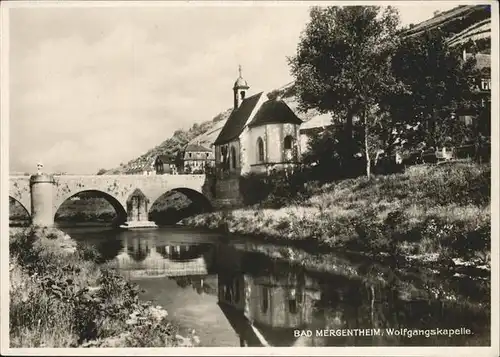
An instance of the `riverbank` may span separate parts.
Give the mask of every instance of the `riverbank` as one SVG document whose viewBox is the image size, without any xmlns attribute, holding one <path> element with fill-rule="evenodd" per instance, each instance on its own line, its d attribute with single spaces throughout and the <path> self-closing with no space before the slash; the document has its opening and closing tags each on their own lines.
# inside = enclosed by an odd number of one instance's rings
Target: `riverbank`
<svg viewBox="0 0 500 357">
<path fill-rule="evenodd" d="M 311 186 L 304 199 L 290 198 L 289 203 L 278 209 L 268 209 L 265 204 L 258 204 L 251 207 L 202 214 L 184 219 L 179 223 L 187 226 L 222 231 L 238 235 L 249 235 L 277 243 L 297 245 L 311 251 L 319 249 L 355 252 L 384 259 L 389 257 L 447 267 L 459 262 L 490 268 L 490 232 L 491 228 L 490 197 L 491 183 L 490 178 L 491 166 L 471 163 L 454 163 L 439 165 L 424 165 L 409 167 L 405 173 L 374 177 L 370 180 L 365 177 L 345 180 L 317 187 Z"/>
<path fill-rule="evenodd" d="M 160 347 L 193 346 L 200 344 L 198 338 L 193 333 L 185 331 L 170 321 L 166 310 L 147 302 L 139 300 L 139 292 L 136 286 L 127 282 L 124 278 L 107 266 L 95 250 L 79 244 L 58 229 L 36 228 L 10 228 L 10 347 Z"/>
</svg>

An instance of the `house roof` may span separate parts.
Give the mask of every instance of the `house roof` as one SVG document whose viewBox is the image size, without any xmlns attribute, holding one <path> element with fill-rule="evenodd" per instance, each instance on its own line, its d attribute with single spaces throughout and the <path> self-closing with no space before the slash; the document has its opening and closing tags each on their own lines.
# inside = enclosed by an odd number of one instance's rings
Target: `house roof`
<svg viewBox="0 0 500 357">
<path fill-rule="evenodd" d="M 258 103 L 260 99 L 264 92 L 259 93 L 245 99 L 238 108 L 233 110 L 228 118 L 226 123 L 222 129 L 214 143 L 214 144 L 218 145 L 226 143 L 238 137 L 242 131 L 246 123 L 252 112 Z"/>
<path fill-rule="evenodd" d="M 327 113 L 323 114 L 320 114 L 315 116 L 311 119 L 300 126 L 300 131 L 318 128 L 324 128 L 329 126 L 332 125 L 332 118 L 331 114 Z"/>
<path fill-rule="evenodd" d="M 212 150 L 201 145 L 196 143 L 197 144 L 191 143 L 193 144 L 188 144 L 185 150 L 185 152 L 212 152 Z"/>
<path fill-rule="evenodd" d="M 473 24 L 467 28 L 460 32 L 450 37 L 447 42 L 449 46 L 455 46 L 466 42 L 469 40 L 475 41 L 480 39 L 489 38 L 491 37 L 491 18 L 487 18 L 483 20 Z"/>
<path fill-rule="evenodd" d="M 489 5 L 462 5 L 440 13 L 436 16 L 428 20 L 422 22 L 410 28 L 403 31 L 402 35 L 410 37 L 424 33 L 425 31 L 437 29 L 439 27 L 443 29 L 447 27 L 451 28 L 451 25 L 461 25 L 461 23 L 465 23 L 465 19 L 474 17 L 478 20 L 482 20 L 491 16 L 490 14 Z"/>
<path fill-rule="evenodd" d="M 174 160 L 167 155 L 158 155 L 156 159 L 158 160 L 158 159 L 162 161 L 162 163 L 166 164 L 170 163 L 174 163 Z"/>
<path fill-rule="evenodd" d="M 249 124 L 249 127 L 262 125 L 269 124 L 284 123 L 301 124 L 302 120 L 297 117 L 287 104 L 280 100 L 269 100 L 264 102 L 257 112 L 252 120 Z"/>
</svg>

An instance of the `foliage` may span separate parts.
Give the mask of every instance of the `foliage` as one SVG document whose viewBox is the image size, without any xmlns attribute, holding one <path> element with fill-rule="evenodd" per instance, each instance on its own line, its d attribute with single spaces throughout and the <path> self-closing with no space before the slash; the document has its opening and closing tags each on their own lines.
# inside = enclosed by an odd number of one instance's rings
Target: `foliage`
<svg viewBox="0 0 500 357">
<path fill-rule="evenodd" d="M 404 90 L 393 77 L 390 71 L 388 58 L 396 47 L 398 39 L 397 30 L 399 19 L 396 9 L 390 7 L 382 8 L 374 6 L 347 6 L 341 7 L 312 8 L 310 14 L 311 18 L 297 48 L 297 55 L 290 59 L 291 71 L 296 80 L 295 84 L 299 97 L 300 108 L 305 110 L 313 108 L 325 112 L 330 112 L 340 118 L 346 118 L 347 137 L 351 131 L 354 118 L 358 118 L 364 130 L 364 148 L 367 164 L 367 175 L 370 176 L 370 152 L 368 140 L 369 129 L 376 113 L 373 109 L 378 103 L 380 97 L 386 93 L 392 93 Z M 352 158 L 356 151 L 347 157 Z"/>
<path fill-rule="evenodd" d="M 47 229 L 30 228 L 25 230 L 11 232 L 9 249 L 11 254 L 10 305 L 10 335 L 11 347 L 154 347 L 177 346 L 190 343 L 191 337 L 181 341 L 176 335 L 179 329 L 168 320 L 166 311 L 160 308 L 139 300 L 137 287 L 129 283 L 115 272 L 104 267 L 98 267 L 94 262 L 102 259 L 82 246 L 78 246 L 60 231 Z M 72 246 L 71 250 L 63 248 L 68 245 Z"/>
<path fill-rule="evenodd" d="M 407 132 L 412 135 L 406 136 L 407 145 L 415 145 L 423 141 L 429 146 L 456 145 L 463 144 L 471 135 L 467 128 L 457 119 L 455 114 L 466 102 L 474 101 L 474 96 L 471 90 L 471 81 L 477 74 L 474 68 L 476 60 L 470 59 L 464 62 L 461 58 L 460 49 L 449 47 L 446 43 L 446 38 L 441 31 L 432 31 L 421 36 L 409 37 L 402 40 L 391 61 L 392 72 L 409 90 L 405 93 L 388 93 L 381 101 L 381 105 L 391 116 L 392 125 L 416 126 L 419 130 Z"/>
<path fill-rule="evenodd" d="M 281 207 L 292 201 L 299 202 L 304 200 L 306 196 L 306 183 L 309 179 L 308 171 L 300 170 L 292 171 L 280 171 L 269 174 L 258 174 L 252 173 L 240 178 L 240 192 L 243 197 L 244 205 L 253 205 L 259 203 L 264 207 L 277 208 Z"/>
<path fill-rule="evenodd" d="M 362 145 L 363 136 L 362 129 L 358 123 L 354 123 L 352 132 L 348 132 L 343 124 L 337 123 L 327 128 L 323 131 L 311 136 L 308 142 L 308 149 L 303 156 L 303 162 L 309 169 L 310 179 L 325 182 L 330 182 L 334 180 L 358 176 L 362 174 L 365 166 L 365 159 L 361 157 L 351 157 L 353 153 L 359 152 Z"/>
</svg>

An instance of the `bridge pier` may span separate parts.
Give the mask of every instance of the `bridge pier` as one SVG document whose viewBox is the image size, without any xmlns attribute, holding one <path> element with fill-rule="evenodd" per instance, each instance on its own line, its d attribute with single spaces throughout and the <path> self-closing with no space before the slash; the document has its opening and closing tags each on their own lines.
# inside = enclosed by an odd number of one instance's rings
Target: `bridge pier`
<svg viewBox="0 0 500 357">
<path fill-rule="evenodd" d="M 133 195 L 127 203 L 127 222 L 120 227 L 124 228 L 155 228 L 158 226 L 156 224 L 148 219 L 148 199 L 143 195 L 137 194 Z"/>
<path fill-rule="evenodd" d="M 53 176 L 48 174 L 38 174 L 30 176 L 31 206 L 32 225 L 37 226 L 50 227 L 54 225 L 53 198 L 53 187 L 55 183 Z"/>
</svg>

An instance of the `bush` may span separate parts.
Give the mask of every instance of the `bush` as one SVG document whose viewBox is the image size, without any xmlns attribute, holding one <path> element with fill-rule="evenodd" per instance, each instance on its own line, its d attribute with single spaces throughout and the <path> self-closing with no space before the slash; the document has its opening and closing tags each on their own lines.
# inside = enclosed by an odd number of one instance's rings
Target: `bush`
<svg viewBox="0 0 500 357">
<path fill-rule="evenodd" d="M 76 250 L 69 251 L 61 248 L 68 245 L 68 240 L 61 231 L 33 228 L 11 234 L 10 245 L 11 260 L 10 299 L 10 335 L 11 347 L 66 347 L 89 346 L 118 347 L 159 347 L 184 345 L 191 345 L 191 337 L 181 341 L 176 336 L 178 328 L 166 320 L 166 311 L 139 300 L 138 288 L 113 271 L 103 267 L 99 268 L 94 262 L 102 259 L 92 249 L 80 244 Z"/>
<path fill-rule="evenodd" d="M 282 171 L 278 171 L 271 174 L 250 174 L 240 179 L 240 192 L 243 198 L 244 204 L 249 205 L 260 203 L 262 207 L 271 208 L 279 208 L 289 204 L 301 202 L 305 201 L 310 196 L 306 184 L 310 178 L 308 177 L 311 172 L 303 170 L 298 170 L 293 172 Z"/>
</svg>

